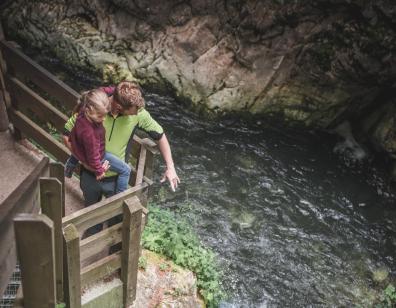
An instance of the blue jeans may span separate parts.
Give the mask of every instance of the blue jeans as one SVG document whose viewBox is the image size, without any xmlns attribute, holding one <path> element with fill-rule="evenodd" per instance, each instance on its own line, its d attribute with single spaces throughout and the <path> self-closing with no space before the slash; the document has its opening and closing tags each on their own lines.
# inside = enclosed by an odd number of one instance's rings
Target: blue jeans
<svg viewBox="0 0 396 308">
<path fill-rule="evenodd" d="M 118 174 L 118 178 L 116 188 L 116 193 L 122 192 L 128 188 L 128 184 L 131 171 L 130 166 L 125 162 L 120 159 L 116 156 L 108 152 L 106 152 L 102 161 L 102 164 L 105 160 L 109 161 L 110 166 L 109 170 L 110 170 Z M 72 155 L 71 155 L 65 164 L 65 176 L 70 178 L 78 163 L 78 159 Z"/>
<path fill-rule="evenodd" d="M 102 161 L 103 163 L 106 159 L 110 164 L 110 166 L 109 170 L 117 173 L 118 174 L 118 178 L 116 188 L 116 193 L 122 192 L 123 191 L 127 189 L 131 171 L 131 167 L 125 162 L 120 159 L 116 156 L 108 152 L 106 152 Z"/>
<path fill-rule="evenodd" d="M 65 171 L 65 177 L 71 178 L 73 173 L 77 166 L 79 161 L 78 160 L 75 156 L 71 155 L 68 159 L 65 164 L 65 168 L 64 173 Z"/>
</svg>

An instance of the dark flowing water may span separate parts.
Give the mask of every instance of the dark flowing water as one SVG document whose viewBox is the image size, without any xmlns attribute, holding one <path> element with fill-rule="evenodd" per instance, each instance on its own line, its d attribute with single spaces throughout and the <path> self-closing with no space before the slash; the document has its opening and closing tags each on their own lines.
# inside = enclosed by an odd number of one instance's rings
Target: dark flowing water
<svg viewBox="0 0 396 308">
<path fill-rule="evenodd" d="M 328 135 L 287 129 L 262 122 L 249 125 L 238 119 L 218 120 L 207 120 L 187 110 L 169 98 L 151 94 L 146 96 L 149 111 L 164 127 L 171 143 L 175 162 L 182 183 L 176 193 L 171 193 L 167 185 L 158 183 L 163 164 L 157 171 L 153 200 L 163 206 L 179 211 L 188 218 L 204 243 L 215 251 L 225 272 L 224 286 L 231 297 L 221 306 L 228 307 L 301 307 L 369 305 L 375 294 L 372 276 L 374 271 L 383 270 L 392 273 L 395 268 L 396 237 L 395 198 L 386 188 L 380 166 L 371 166 L 367 163 L 357 164 L 347 167 L 344 160 L 334 153 L 335 138 Z M 77 82 L 69 79 L 72 86 L 78 89 L 94 87 L 94 83 L 77 76 Z M 59 71 L 59 67 L 46 60 L 43 64 L 53 71 Z"/>
</svg>

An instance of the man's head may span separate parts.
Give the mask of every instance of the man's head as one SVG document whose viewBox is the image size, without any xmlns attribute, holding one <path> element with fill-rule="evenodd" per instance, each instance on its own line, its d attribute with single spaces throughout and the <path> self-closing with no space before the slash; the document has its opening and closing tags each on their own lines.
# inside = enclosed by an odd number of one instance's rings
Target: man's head
<svg viewBox="0 0 396 308">
<path fill-rule="evenodd" d="M 135 83 L 127 81 L 124 81 L 119 83 L 116 87 L 113 98 L 120 107 L 120 112 L 127 115 L 133 115 L 137 114 L 138 110 L 146 105 L 142 94 L 141 88 Z"/>
</svg>

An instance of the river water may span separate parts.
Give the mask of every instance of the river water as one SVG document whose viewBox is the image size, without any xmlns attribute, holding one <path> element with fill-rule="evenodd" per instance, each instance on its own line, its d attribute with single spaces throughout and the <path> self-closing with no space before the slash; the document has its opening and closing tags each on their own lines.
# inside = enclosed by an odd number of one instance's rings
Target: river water
<svg viewBox="0 0 396 308">
<path fill-rule="evenodd" d="M 159 184 L 159 178 L 165 166 L 158 164 L 152 200 L 162 206 L 179 212 L 189 220 L 203 242 L 214 250 L 224 271 L 224 286 L 230 297 L 221 307 L 300 307 L 369 306 L 378 286 L 372 280 L 373 273 L 379 270 L 389 272 L 392 277 L 396 262 L 396 217 L 395 196 L 388 190 L 384 175 L 384 166 L 371 162 L 353 163 L 353 157 L 333 152 L 338 138 L 325 133 L 317 133 L 296 129 L 287 129 L 264 120 L 253 120 L 248 123 L 240 119 L 209 120 L 187 109 L 170 98 L 153 94 L 146 94 L 147 108 L 164 127 L 171 144 L 177 170 L 182 182 L 178 190 L 173 194 L 166 184 Z M 96 83 L 82 75 L 68 76 L 55 59 L 37 58 L 44 65 L 59 76 L 60 71 L 69 84 L 78 90 L 94 87 Z"/>
</svg>

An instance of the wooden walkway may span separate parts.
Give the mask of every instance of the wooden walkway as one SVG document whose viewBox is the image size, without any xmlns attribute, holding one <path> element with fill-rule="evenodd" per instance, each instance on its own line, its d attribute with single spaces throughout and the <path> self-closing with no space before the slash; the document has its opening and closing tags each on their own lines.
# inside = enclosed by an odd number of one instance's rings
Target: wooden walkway
<svg viewBox="0 0 396 308">
<path fill-rule="evenodd" d="M 10 133 L 7 131 L 5 132 L 0 132 L 0 160 L 1 164 L 0 189 L 0 204 L 18 187 L 27 176 L 39 163 L 44 156 L 36 147 L 26 140 L 19 142 L 15 142 Z M 66 179 L 65 192 L 65 201 L 66 215 L 82 208 L 83 206 L 83 200 L 81 191 L 79 187 L 79 182 L 77 178 L 73 177 L 72 179 Z"/>
</svg>

